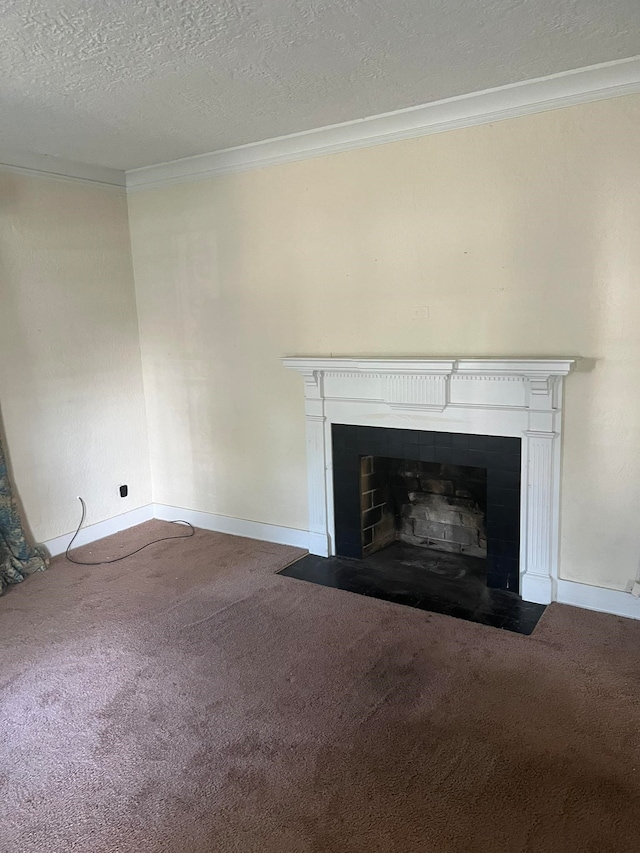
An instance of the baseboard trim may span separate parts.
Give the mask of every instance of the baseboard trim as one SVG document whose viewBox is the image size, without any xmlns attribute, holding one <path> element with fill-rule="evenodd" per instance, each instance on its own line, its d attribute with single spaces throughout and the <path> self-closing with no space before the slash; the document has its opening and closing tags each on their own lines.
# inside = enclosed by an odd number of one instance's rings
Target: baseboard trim
<svg viewBox="0 0 640 853">
<path fill-rule="evenodd" d="M 190 522 L 194 527 L 237 536 L 308 549 L 317 554 L 319 542 L 307 531 L 160 504 L 149 504 L 81 529 L 73 547 L 87 544 L 153 519 L 171 521 L 182 520 Z M 554 600 L 560 603 L 609 614 L 640 620 L 640 599 L 626 592 L 560 579 L 556 582 L 556 593 Z M 73 532 L 42 542 L 52 557 L 63 554 L 72 538 Z"/>
<path fill-rule="evenodd" d="M 640 600 L 626 591 L 616 590 L 560 579 L 557 582 L 556 601 L 560 603 L 609 614 L 635 619 L 640 619 Z"/>
<path fill-rule="evenodd" d="M 279 544 L 288 545 L 305 549 L 309 549 L 309 535 L 307 531 L 279 526 L 232 517 L 159 504 L 153 504 L 154 517 L 160 520 L 172 521 L 181 520 L 187 521 L 195 527 L 222 533 Z"/>
<path fill-rule="evenodd" d="M 552 584 L 550 576 L 541 576 L 526 572 L 521 577 L 521 594 L 523 599 L 528 602 L 532 602 L 542 604 L 549 604 L 552 600 Z"/>
<path fill-rule="evenodd" d="M 152 504 L 143 506 L 86 527 L 80 531 L 74 543 L 74 548 L 85 545 L 150 520 L 154 518 Z M 75 531 L 63 535 L 46 541 L 42 543 L 52 558 L 65 552 Z"/>
</svg>

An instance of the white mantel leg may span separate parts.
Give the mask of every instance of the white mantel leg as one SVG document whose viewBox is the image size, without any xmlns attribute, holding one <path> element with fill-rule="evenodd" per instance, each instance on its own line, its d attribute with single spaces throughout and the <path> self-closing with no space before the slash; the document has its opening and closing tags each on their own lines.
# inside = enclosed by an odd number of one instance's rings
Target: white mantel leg
<svg viewBox="0 0 640 853">
<path fill-rule="evenodd" d="M 560 437 L 555 428 L 561 389 L 552 377 L 542 380 L 530 378 L 527 382 L 528 389 L 529 429 L 524 433 L 523 446 L 523 481 L 526 485 L 523 496 L 521 551 L 521 595 L 525 600 L 545 604 L 554 600 L 557 569 L 557 538 L 554 534 L 554 519 L 559 511 L 559 443 Z"/>
<path fill-rule="evenodd" d="M 553 600 L 552 533 L 552 508 L 555 504 L 554 495 L 554 451 L 555 435 L 551 433 L 540 433 L 529 431 L 525 435 L 526 461 L 528 476 L 523 516 L 525 531 L 524 540 L 521 544 L 521 566 L 524 562 L 524 572 L 521 576 L 521 595 L 525 600 L 545 604 L 549 603 Z"/>
<path fill-rule="evenodd" d="M 327 520 L 327 495 L 325 482 L 326 460 L 325 435 L 325 421 L 323 387 L 323 375 L 316 370 L 304 374 L 305 384 L 305 405 L 307 452 L 309 527 L 309 551 L 313 554 L 325 557 L 329 555 Z"/>
</svg>

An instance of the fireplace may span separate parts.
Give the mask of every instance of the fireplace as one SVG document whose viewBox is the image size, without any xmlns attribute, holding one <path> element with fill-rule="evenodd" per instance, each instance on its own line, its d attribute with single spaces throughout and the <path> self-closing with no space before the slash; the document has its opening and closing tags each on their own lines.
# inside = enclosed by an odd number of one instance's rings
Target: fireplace
<svg viewBox="0 0 640 853">
<path fill-rule="evenodd" d="M 390 509 L 394 514 L 396 539 L 419 547 L 487 559 L 486 513 L 487 497 L 486 491 L 487 473 L 485 468 L 439 463 L 421 462 L 403 459 L 386 461 L 390 500 Z M 379 468 L 380 457 L 370 457 L 372 469 Z M 378 538 L 372 534 L 371 553 L 378 549 Z M 367 548 L 363 546 L 363 555 L 368 554 Z"/>
<path fill-rule="evenodd" d="M 519 438 L 335 424 L 331 428 L 332 439 L 335 551 L 336 556 L 362 558 L 398 540 L 420 547 L 486 559 L 487 586 L 519 592 L 521 442 Z"/>
<path fill-rule="evenodd" d="M 487 559 L 486 525 L 486 468 L 367 455 L 360 458 L 360 480 L 362 556 L 366 557 L 386 547 L 392 542 L 399 541 L 432 551 L 439 551 Z"/>
<path fill-rule="evenodd" d="M 359 485 L 361 458 L 366 456 L 486 469 L 487 504 L 486 509 L 487 583 L 519 591 L 525 601 L 546 604 L 556 598 L 558 574 L 563 380 L 573 367 L 574 359 L 493 358 L 331 358 L 297 357 L 283 359 L 284 366 L 304 376 L 309 520 L 308 529 L 310 553 L 325 557 L 341 553 L 362 554 L 363 537 L 361 497 Z M 333 428 L 357 429 L 348 439 L 333 441 Z M 371 444 L 360 447 L 360 435 L 371 437 Z M 343 521 L 341 510 L 349 508 Z"/>
</svg>

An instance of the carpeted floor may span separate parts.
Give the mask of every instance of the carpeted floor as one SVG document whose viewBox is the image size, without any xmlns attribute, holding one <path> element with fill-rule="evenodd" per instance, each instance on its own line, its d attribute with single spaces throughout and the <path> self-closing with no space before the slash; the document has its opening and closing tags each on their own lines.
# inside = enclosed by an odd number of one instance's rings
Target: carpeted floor
<svg viewBox="0 0 640 853">
<path fill-rule="evenodd" d="M 640 849 L 640 623 L 552 604 L 531 638 L 274 574 L 300 553 L 295 549 L 199 531 L 193 539 L 155 545 L 127 562 L 85 569 L 56 558 L 47 574 L 33 576 L 1 598 L 0 850 L 5 853 L 86 851 L 90 853 L 419 853 L 519 853 L 633 851 Z M 83 550 L 92 557 L 118 553 L 175 528 L 152 522 Z"/>
</svg>

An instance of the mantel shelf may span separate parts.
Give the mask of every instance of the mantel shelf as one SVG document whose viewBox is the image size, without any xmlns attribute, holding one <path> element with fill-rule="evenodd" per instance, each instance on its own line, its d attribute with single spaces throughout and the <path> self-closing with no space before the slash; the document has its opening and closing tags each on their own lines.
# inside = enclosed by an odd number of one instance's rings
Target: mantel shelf
<svg viewBox="0 0 640 853">
<path fill-rule="evenodd" d="M 286 357 L 281 360 L 286 368 L 304 372 L 316 371 L 367 374 L 406 374 L 453 375 L 458 374 L 484 376 L 508 375 L 525 376 L 565 376 L 570 372 L 578 359 L 574 358 L 346 358 L 321 357 Z"/>
</svg>

